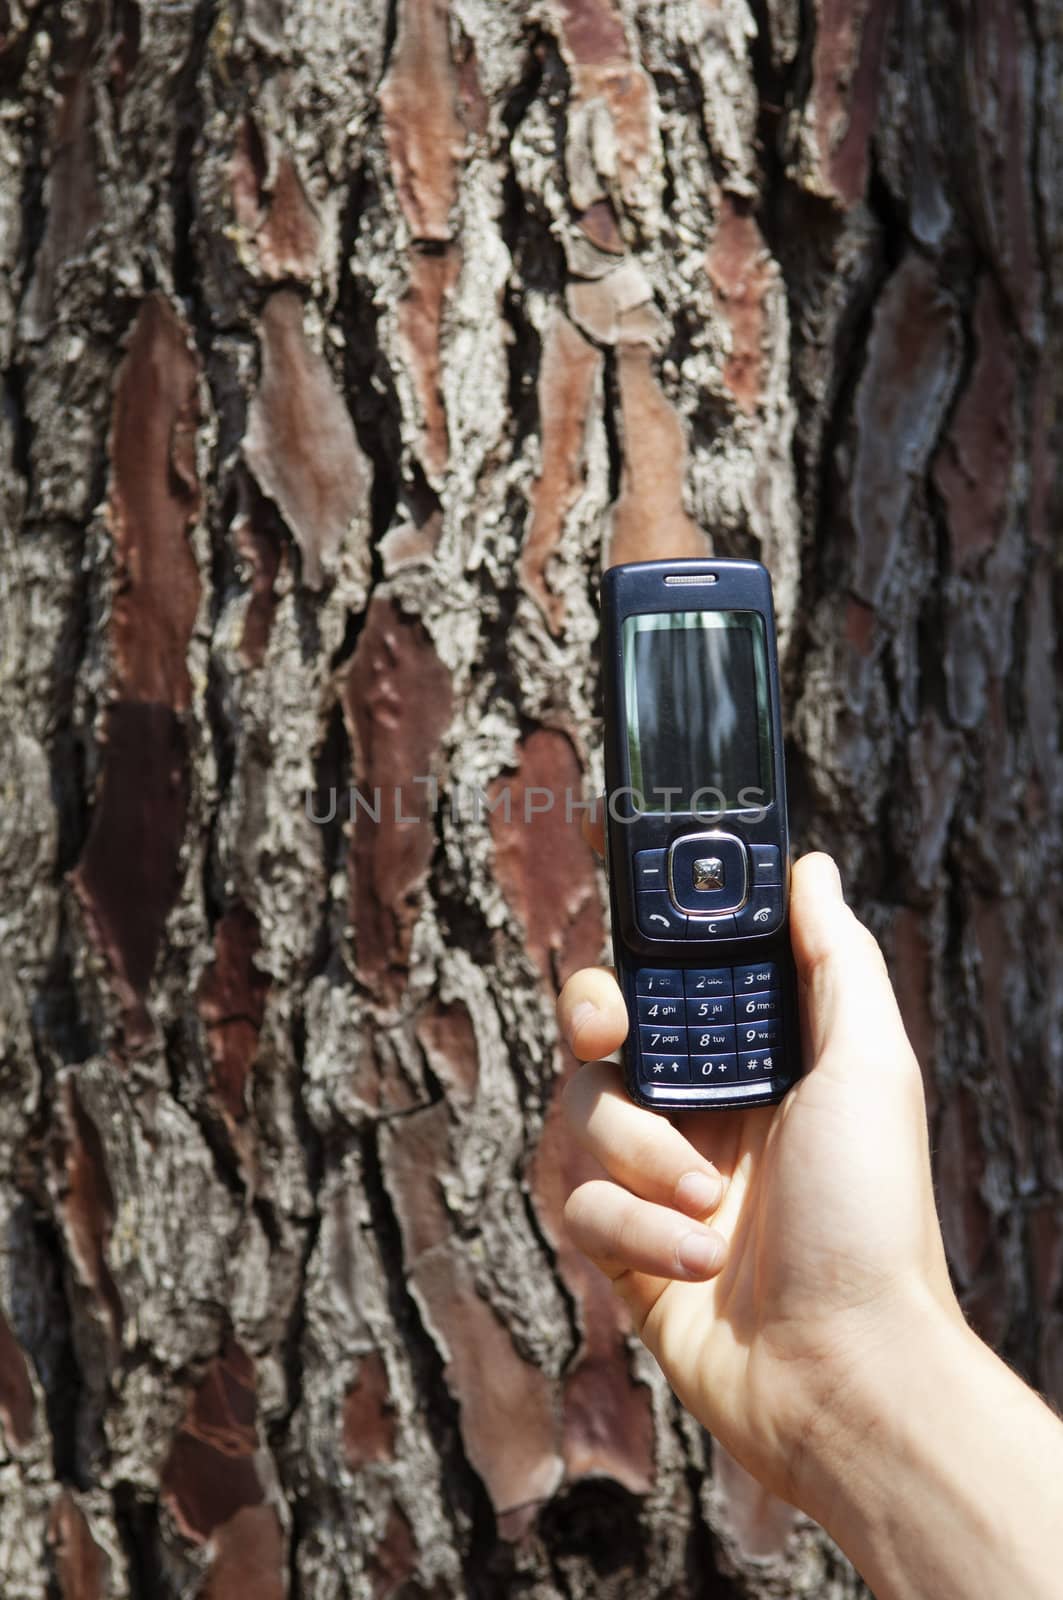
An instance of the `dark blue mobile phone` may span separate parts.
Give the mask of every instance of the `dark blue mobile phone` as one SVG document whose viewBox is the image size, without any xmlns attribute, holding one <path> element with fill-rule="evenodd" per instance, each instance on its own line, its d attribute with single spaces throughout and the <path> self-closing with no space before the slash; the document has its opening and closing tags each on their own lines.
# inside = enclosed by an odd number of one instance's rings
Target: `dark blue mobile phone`
<svg viewBox="0 0 1063 1600">
<path fill-rule="evenodd" d="M 770 577 L 763 565 L 747 560 L 650 561 L 607 570 L 602 583 L 606 756 L 606 827 L 615 963 L 631 1023 L 624 1055 L 627 1089 L 636 1101 L 657 1110 L 720 1108 L 777 1102 L 801 1071 L 796 989 L 789 934 L 789 847 L 776 637 Z"/>
</svg>

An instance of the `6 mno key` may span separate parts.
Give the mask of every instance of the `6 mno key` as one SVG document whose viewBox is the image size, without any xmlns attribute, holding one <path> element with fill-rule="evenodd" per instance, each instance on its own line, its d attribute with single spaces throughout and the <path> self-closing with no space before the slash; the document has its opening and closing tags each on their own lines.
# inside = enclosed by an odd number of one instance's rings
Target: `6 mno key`
<svg viewBox="0 0 1063 1600">
<path fill-rule="evenodd" d="M 615 960 L 631 1023 L 626 1050 L 627 1090 L 641 1104 L 662 1110 L 770 1103 L 781 1098 L 799 1071 L 796 995 L 788 925 L 789 853 L 774 616 L 769 575 L 759 563 L 735 560 L 637 563 L 608 570 L 602 584 L 608 846 Z"/>
</svg>

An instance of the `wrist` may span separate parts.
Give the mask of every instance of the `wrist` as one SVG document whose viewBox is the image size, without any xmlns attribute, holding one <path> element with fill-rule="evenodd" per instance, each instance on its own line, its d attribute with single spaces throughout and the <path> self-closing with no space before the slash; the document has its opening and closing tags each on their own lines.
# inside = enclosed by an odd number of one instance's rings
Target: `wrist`
<svg viewBox="0 0 1063 1600">
<path fill-rule="evenodd" d="M 913 1600 L 933 1593 L 937 1600 L 996 1600 L 1001 1594 L 1022 1594 L 1026 1600 L 1048 1600 L 1059 1595 L 1057 1529 L 1063 1525 L 1063 1427 L 1047 1406 L 966 1326 L 957 1305 L 943 1303 L 927 1289 L 917 1289 L 897 1315 L 875 1313 L 876 1328 L 883 1330 L 858 1361 L 850 1361 L 810 1434 L 798 1502 L 834 1537 L 880 1600 Z"/>
<path fill-rule="evenodd" d="M 913 1449 L 912 1429 L 923 1438 L 928 1402 L 945 1402 L 955 1386 L 962 1388 L 973 1363 L 987 1350 L 965 1322 L 957 1302 L 947 1307 L 922 1284 L 913 1284 L 887 1308 L 869 1309 L 865 1328 L 834 1359 L 823 1363 L 815 1385 L 815 1398 L 793 1470 L 794 1503 L 838 1538 L 837 1525 L 852 1518 L 854 1501 L 866 1510 L 878 1491 L 875 1463 L 889 1464 L 893 1470 Z"/>
</svg>

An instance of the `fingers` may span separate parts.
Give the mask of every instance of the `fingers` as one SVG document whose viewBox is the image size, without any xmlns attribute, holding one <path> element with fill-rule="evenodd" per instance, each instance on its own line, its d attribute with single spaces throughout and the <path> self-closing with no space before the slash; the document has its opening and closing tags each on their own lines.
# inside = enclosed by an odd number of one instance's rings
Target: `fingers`
<svg viewBox="0 0 1063 1600">
<path fill-rule="evenodd" d="M 654 1206 L 675 1208 L 688 1216 L 703 1218 L 715 1211 L 722 1197 L 724 1184 L 719 1172 L 668 1120 L 635 1104 L 620 1088 L 615 1070 L 603 1062 L 595 1062 L 576 1073 L 566 1088 L 563 1105 L 573 1135 L 615 1181 Z"/>
<path fill-rule="evenodd" d="M 557 1018 L 562 1035 L 577 1058 L 585 1061 L 611 1054 L 622 1043 L 628 1032 L 628 1017 L 622 995 L 611 972 L 605 968 L 586 968 L 572 975 L 564 985 L 557 1003 Z"/>
<path fill-rule="evenodd" d="M 865 1064 L 870 1056 L 879 1067 L 915 1064 L 880 947 L 871 932 L 857 919 L 844 901 L 840 876 L 831 857 L 816 852 L 800 859 L 794 866 L 791 889 L 791 933 L 813 1063 L 829 1055 L 832 1060 Z"/>
<path fill-rule="evenodd" d="M 614 1280 L 627 1273 L 649 1274 L 664 1279 L 702 1281 L 719 1273 L 726 1255 L 726 1242 L 716 1230 L 693 1222 L 667 1207 L 643 1200 L 604 1180 L 590 1180 L 574 1190 L 565 1206 L 565 1221 L 573 1243 Z"/>
</svg>

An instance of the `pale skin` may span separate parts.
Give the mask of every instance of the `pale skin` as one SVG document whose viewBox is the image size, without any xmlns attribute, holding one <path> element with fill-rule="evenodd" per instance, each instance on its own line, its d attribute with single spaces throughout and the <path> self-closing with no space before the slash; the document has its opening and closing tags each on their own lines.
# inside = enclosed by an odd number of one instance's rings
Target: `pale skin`
<svg viewBox="0 0 1063 1600">
<path fill-rule="evenodd" d="M 1063 1423 L 968 1328 L 950 1282 L 932 1185 L 923 1084 L 877 943 L 846 906 L 834 862 L 819 853 L 797 862 L 792 878 L 791 922 L 807 1072 L 778 1108 L 664 1116 L 639 1108 L 625 1095 L 618 1066 L 597 1058 L 615 1051 L 628 1031 L 624 1003 L 610 971 L 590 968 L 571 977 L 557 1002 L 560 1027 L 582 1066 L 565 1094 L 569 1125 L 606 1174 L 575 1189 L 566 1206 L 566 1223 L 576 1244 L 607 1274 L 680 1400 L 764 1486 L 821 1521 L 850 1557 L 880 1600 L 1058 1599 L 1063 1592 Z"/>
</svg>

